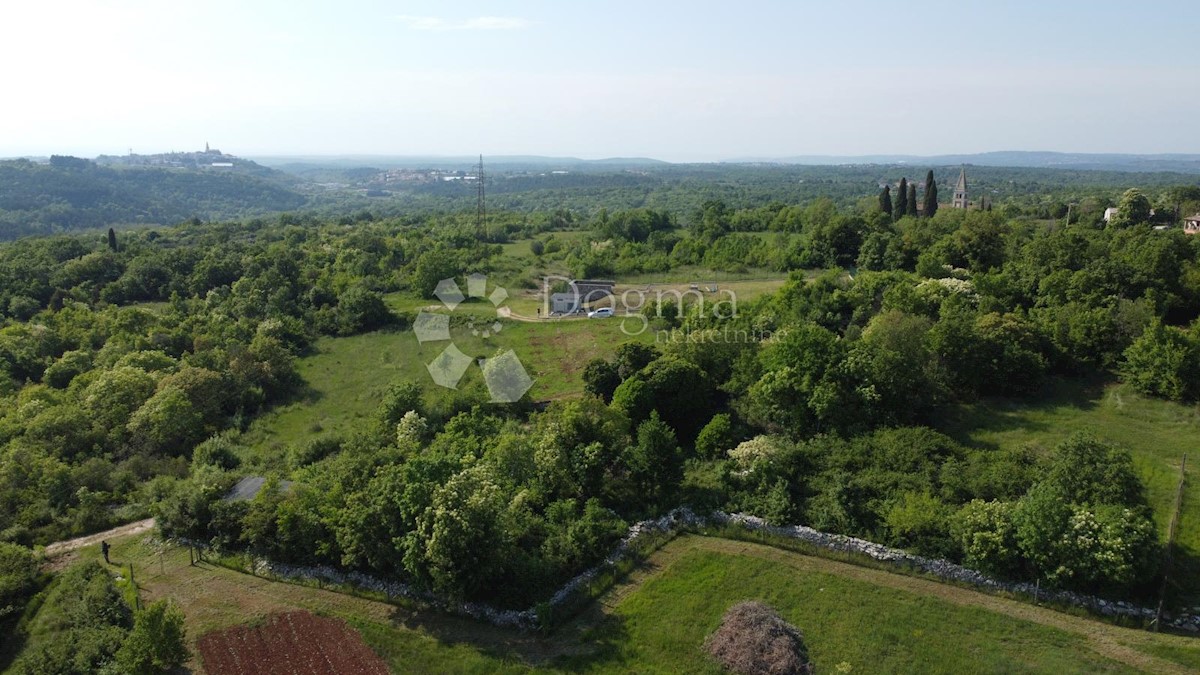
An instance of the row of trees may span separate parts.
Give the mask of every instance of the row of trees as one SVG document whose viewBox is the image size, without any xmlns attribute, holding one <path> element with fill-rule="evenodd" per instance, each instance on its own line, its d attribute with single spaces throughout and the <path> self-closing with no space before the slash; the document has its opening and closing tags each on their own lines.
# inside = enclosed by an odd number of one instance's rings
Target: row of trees
<svg viewBox="0 0 1200 675">
<path fill-rule="evenodd" d="M 879 210 L 891 218 L 898 219 L 906 216 L 911 217 L 923 216 L 928 217 L 934 217 L 938 209 L 938 199 L 937 186 L 933 171 L 931 169 L 927 175 L 924 188 L 922 205 L 918 209 L 916 183 L 909 184 L 906 177 L 901 177 L 894 203 L 891 194 L 891 184 L 885 185 L 879 196 Z"/>
<path fill-rule="evenodd" d="M 524 607 L 606 552 L 625 532 L 629 522 L 669 506 L 681 476 L 683 456 L 674 431 L 655 414 L 638 424 L 594 399 L 558 404 L 526 421 L 478 405 L 441 423 L 428 410 L 416 386 L 404 384 L 390 391 L 369 428 L 347 437 L 320 440 L 321 446 L 295 453 L 297 485 L 285 492 L 269 482 L 252 501 L 239 502 L 222 499 L 232 480 L 217 452 L 195 456 L 192 480 L 180 484 L 158 508 L 163 533 L 209 541 L 222 548 L 246 548 L 260 555 L 297 562 L 335 564 L 407 580 L 455 597 L 479 599 Z"/>
<path fill-rule="evenodd" d="M 1150 591 L 1147 581 L 1156 573 L 1160 550 L 1142 488 L 1127 453 L 1088 435 L 1076 435 L 1055 448 L 1048 459 L 1041 460 L 1029 449 L 999 452 L 965 448 L 927 428 L 904 427 L 878 431 L 849 440 L 823 435 L 799 442 L 780 436 L 759 436 L 732 449 L 722 475 L 735 507 L 752 511 L 779 523 L 803 522 L 823 530 L 849 534 L 907 548 L 925 555 L 954 559 L 992 575 L 1012 579 L 1038 579 L 1047 585 L 1109 594 Z"/>
</svg>

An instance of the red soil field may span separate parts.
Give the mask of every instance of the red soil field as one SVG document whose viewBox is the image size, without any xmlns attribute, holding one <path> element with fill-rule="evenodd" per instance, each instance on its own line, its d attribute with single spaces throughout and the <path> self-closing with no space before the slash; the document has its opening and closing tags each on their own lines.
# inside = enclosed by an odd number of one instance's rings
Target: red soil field
<svg viewBox="0 0 1200 675">
<path fill-rule="evenodd" d="M 207 675 L 387 675 L 388 671 L 383 661 L 368 648 L 359 634 L 340 620 L 315 616 L 307 612 L 299 611 L 272 615 L 260 626 L 237 626 L 204 634 L 196 643 Z"/>
</svg>

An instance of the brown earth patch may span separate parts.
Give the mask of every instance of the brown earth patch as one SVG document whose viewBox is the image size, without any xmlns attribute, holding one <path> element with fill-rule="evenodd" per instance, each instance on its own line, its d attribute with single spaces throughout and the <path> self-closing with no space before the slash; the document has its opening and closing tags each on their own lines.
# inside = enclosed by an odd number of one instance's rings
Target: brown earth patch
<svg viewBox="0 0 1200 675">
<path fill-rule="evenodd" d="M 341 620 L 315 616 L 305 610 L 271 615 L 261 625 L 233 627 L 211 632 L 199 638 L 197 645 L 205 671 L 210 675 L 269 675 L 291 673 L 303 673 L 315 675 L 387 675 L 388 671 L 384 662 L 367 647 L 360 635 Z"/>
</svg>

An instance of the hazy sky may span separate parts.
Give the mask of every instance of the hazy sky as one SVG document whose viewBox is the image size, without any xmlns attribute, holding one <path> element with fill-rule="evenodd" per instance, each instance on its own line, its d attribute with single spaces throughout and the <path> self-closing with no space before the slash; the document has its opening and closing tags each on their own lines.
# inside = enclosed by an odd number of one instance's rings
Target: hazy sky
<svg viewBox="0 0 1200 675">
<path fill-rule="evenodd" d="M 3 0 L 0 12 L 0 155 L 153 152 L 201 148 L 206 141 L 232 154 L 534 154 L 588 157 L 648 156 L 677 161 L 808 154 L 949 153 L 1016 149 L 1091 152 L 1200 152 L 1200 1 L 1021 0 L 756 2 L 752 0 L 444 2 L 193 0 L 150 1 Z"/>
</svg>

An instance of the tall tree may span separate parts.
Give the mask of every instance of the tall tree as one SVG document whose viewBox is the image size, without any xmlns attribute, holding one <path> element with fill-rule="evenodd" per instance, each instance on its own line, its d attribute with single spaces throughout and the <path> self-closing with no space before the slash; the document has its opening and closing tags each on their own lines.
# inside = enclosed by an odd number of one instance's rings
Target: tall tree
<svg viewBox="0 0 1200 675">
<path fill-rule="evenodd" d="M 637 443 L 628 447 L 624 455 L 625 463 L 630 475 L 638 489 L 638 494 L 652 503 L 665 494 L 669 494 L 682 478 L 683 460 L 675 434 L 671 427 L 662 420 L 657 411 L 652 411 L 648 419 L 637 426 Z"/>
<path fill-rule="evenodd" d="M 915 217 L 919 215 L 918 208 L 917 199 L 916 182 L 908 184 L 907 205 L 906 215 Z"/>
<path fill-rule="evenodd" d="M 890 194 L 890 185 L 886 185 L 881 192 L 879 198 L 879 206 L 881 211 L 891 216 L 893 212 L 893 206 Z"/>
<path fill-rule="evenodd" d="M 117 251 L 118 247 L 117 239 L 115 231 L 113 228 L 109 228 L 107 235 L 107 240 L 109 248 L 113 251 Z"/>
<path fill-rule="evenodd" d="M 896 201 L 895 214 L 896 218 L 900 218 L 908 214 L 908 185 L 906 177 L 902 177 L 899 184 L 898 192 Z"/>
<path fill-rule="evenodd" d="M 929 169 L 926 179 L 923 209 L 925 217 L 933 217 L 936 213 L 938 207 L 937 192 L 937 187 L 933 171 Z"/>
<path fill-rule="evenodd" d="M 1148 222 L 1152 214 L 1152 208 L 1149 199 L 1138 188 L 1131 188 L 1124 193 L 1118 205 L 1117 215 L 1109 223 L 1110 227 L 1117 228 L 1129 227 Z"/>
</svg>

